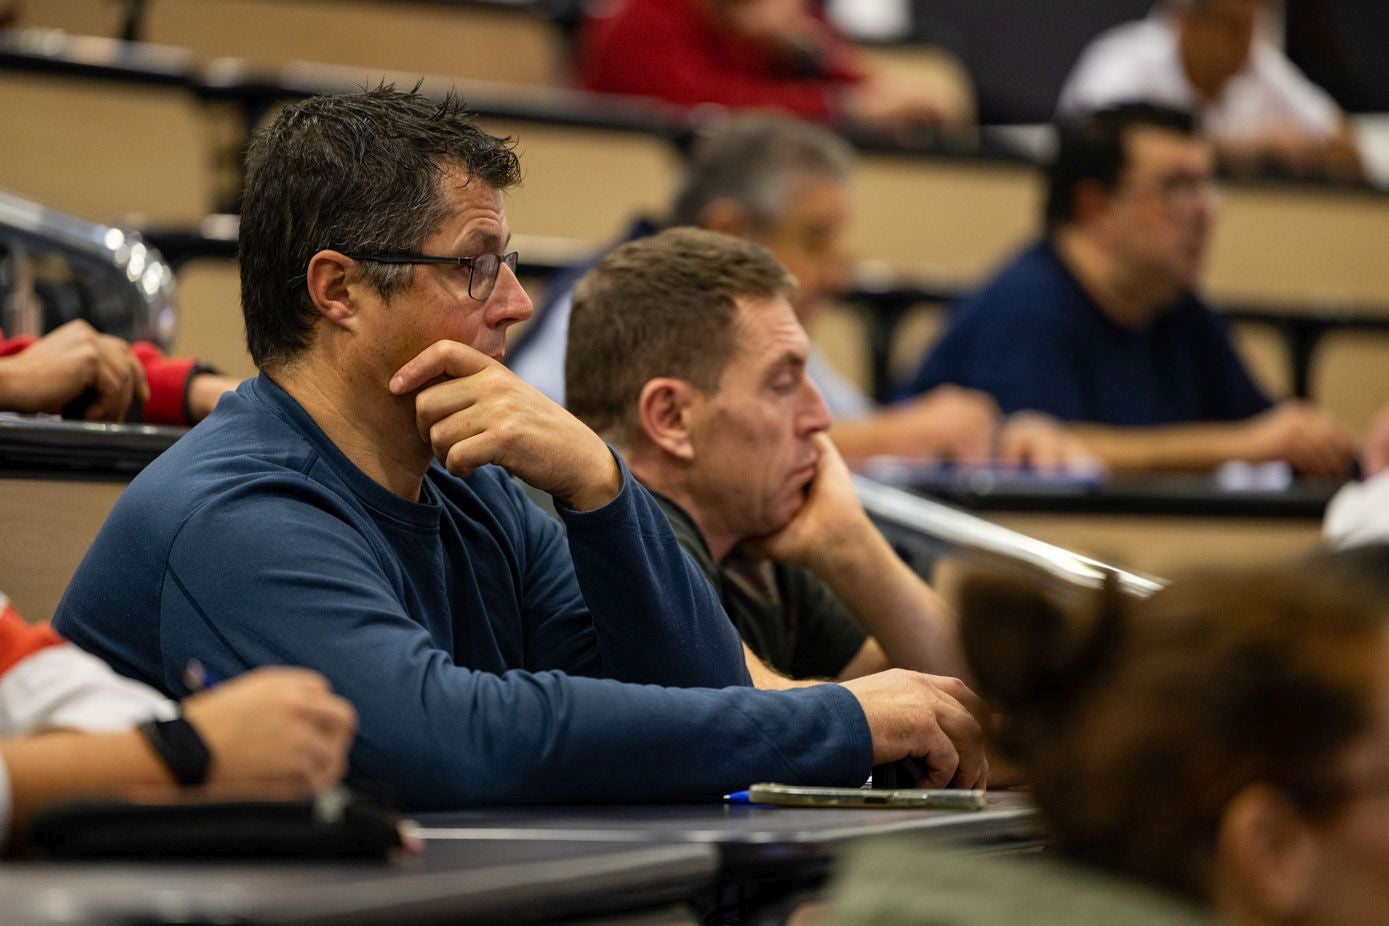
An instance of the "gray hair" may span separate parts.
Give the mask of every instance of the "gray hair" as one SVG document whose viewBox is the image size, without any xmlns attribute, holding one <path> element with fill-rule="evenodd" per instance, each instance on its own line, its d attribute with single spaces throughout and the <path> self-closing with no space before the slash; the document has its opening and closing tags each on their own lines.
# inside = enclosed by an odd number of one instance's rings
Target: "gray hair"
<svg viewBox="0 0 1389 926">
<path fill-rule="evenodd" d="M 852 167 L 853 151 L 845 141 L 824 128 L 785 117 L 758 114 L 733 117 L 717 133 L 701 140 L 695 147 L 670 216 L 672 225 L 697 225 L 704 208 L 718 199 L 732 199 L 762 221 L 774 219 L 786 209 L 790 184 L 806 174 L 846 181 Z"/>
</svg>

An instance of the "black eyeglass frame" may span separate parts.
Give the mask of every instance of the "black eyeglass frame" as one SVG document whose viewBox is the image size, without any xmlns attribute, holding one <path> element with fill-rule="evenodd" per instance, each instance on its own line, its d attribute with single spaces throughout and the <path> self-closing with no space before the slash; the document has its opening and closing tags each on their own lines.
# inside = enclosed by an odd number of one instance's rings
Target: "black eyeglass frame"
<svg viewBox="0 0 1389 926">
<path fill-rule="evenodd" d="M 515 274 L 518 264 L 519 252 L 512 251 L 502 254 L 489 253 L 470 257 L 437 256 L 409 253 L 359 253 L 343 252 L 344 256 L 353 260 L 398 265 L 438 265 L 455 266 L 469 270 L 468 296 L 478 302 L 486 300 L 493 290 L 503 263 Z M 486 287 L 481 294 L 473 292 L 478 279 L 486 279 Z M 495 261 L 490 272 L 486 272 L 490 261 Z"/>
</svg>

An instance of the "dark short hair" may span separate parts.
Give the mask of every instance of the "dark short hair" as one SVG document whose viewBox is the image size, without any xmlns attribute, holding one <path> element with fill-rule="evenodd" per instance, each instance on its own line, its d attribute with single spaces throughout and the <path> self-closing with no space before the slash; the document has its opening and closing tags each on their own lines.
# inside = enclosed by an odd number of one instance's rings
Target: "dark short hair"
<svg viewBox="0 0 1389 926">
<path fill-rule="evenodd" d="M 439 180 L 447 169 L 459 168 L 472 180 L 501 191 L 520 182 L 520 168 L 510 140 L 491 136 L 479 128 L 451 93 L 441 100 L 383 85 L 360 93 L 316 96 L 289 106 L 254 136 L 247 153 L 247 180 L 240 225 L 240 278 L 247 342 L 252 358 L 260 368 L 285 363 L 309 345 L 317 313 L 306 290 L 304 275 L 309 261 L 319 250 L 415 252 L 450 213 L 450 201 Z M 414 268 L 363 262 L 359 269 L 385 299 L 410 280 Z"/>
<path fill-rule="evenodd" d="M 642 389 L 652 378 L 668 376 L 685 380 L 707 393 L 716 392 L 726 365 L 737 349 L 737 298 L 766 299 L 795 292 L 795 281 L 764 247 L 743 239 L 698 229 L 676 228 L 620 246 L 584 277 L 575 289 L 565 365 L 567 407 L 592 429 L 614 443 L 629 444 L 638 435 L 637 406 Z"/>
<path fill-rule="evenodd" d="M 1112 189 L 1128 162 L 1127 140 L 1130 132 L 1137 128 L 1150 128 L 1174 132 L 1190 137 L 1195 135 L 1195 121 L 1190 112 L 1147 102 L 1131 102 L 1096 111 L 1058 125 L 1057 151 L 1046 172 L 1048 190 L 1045 209 L 1045 220 L 1049 229 L 1066 224 L 1075 219 L 1075 193 L 1081 183 L 1092 180 Z"/>
<path fill-rule="evenodd" d="M 1208 899 L 1219 828 L 1229 803 L 1248 785 L 1264 784 L 1277 788 L 1309 819 L 1327 819 L 1350 794 L 1331 761 L 1372 727 L 1373 707 L 1389 614 L 1381 597 L 1343 572 L 1295 565 L 1278 569 L 1192 574 L 1141 602 L 1122 597 L 1112 583 L 1089 601 L 1061 603 L 1036 584 L 1002 575 L 966 579 L 961 598 L 961 636 L 981 693 L 1002 711 L 998 732 L 1004 753 L 1021 763 L 1060 849 L 1086 862 L 1149 880 L 1194 897 Z"/>
</svg>

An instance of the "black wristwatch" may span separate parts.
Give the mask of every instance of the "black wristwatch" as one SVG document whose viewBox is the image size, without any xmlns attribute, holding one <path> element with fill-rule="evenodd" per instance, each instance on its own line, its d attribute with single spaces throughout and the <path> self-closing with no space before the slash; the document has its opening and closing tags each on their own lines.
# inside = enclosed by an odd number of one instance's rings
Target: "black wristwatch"
<svg viewBox="0 0 1389 926">
<path fill-rule="evenodd" d="M 202 785 L 206 780 L 213 757 L 197 730 L 181 714 L 172 720 L 151 720 L 141 725 L 139 729 L 177 780 L 184 786 Z"/>
</svg>

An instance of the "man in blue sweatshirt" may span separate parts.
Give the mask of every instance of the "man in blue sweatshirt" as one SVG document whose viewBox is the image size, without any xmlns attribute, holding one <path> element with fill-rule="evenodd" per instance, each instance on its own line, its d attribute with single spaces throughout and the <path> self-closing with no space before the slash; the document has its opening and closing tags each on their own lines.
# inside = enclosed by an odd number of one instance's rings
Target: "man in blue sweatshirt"
<svg viewBox="0 0 1389 926">
<path fill-rule="evenodd" d="M 287 108 L 251 145 L 241 232 L 242 297 L 248 344 L 261 372 L 137 478 L 114 509 L 61 602 L 55 626 L 126 674 L 178 695 L 190 659 L 222 678 L 265 664 L 298 664 L 321 670 L 360 713 L 350 778 L 378 785 L 411 810 L 495 803 L 705 798 L 761 780 L 856 785 L 875 763 L 919 757 L 932 784 L 978 785 L 987 779 L 974 697 L 957 681 L 898 671 L 786 693 L 750 689 L 739 640 L 706 580 L 682 552 L 659 508 L 599 437 L 502 366 L 506 327 L 529 316 L 532 307 L 516 279 L 501 193 L 519 179 L 519 164 L 505 142 L 482 133 L 456 105 L 382 88 L 360 94 L 314 98 Z M 567 533 L 527 502 L 506 471 L 555 497 Z"/>
</svg>

